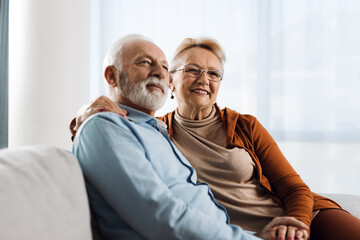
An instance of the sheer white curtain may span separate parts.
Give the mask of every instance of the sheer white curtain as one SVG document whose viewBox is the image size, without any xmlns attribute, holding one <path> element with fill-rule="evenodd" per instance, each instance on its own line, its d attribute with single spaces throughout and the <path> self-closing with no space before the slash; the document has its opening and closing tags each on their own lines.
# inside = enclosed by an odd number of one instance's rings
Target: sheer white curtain
<svg viewBox="0 0 360 240">
<path fill-rule="evenodd" d="M 319 192 L 338 192 L 360 194 L 360 189 L 352 187 L 358 185 L 360 181 L 357 173 L 360 169 L 360 90 L 360 33 L 358 25 L 360 21 L 360 1 L 354 0 L 271 0 L 229 0 L 225 1 L 215 0 L 157 0 L 153 1 L 141 0 L 132 1 L 120 0 L 92 0 L 91 20 L 92 24 L 91 43 L 91 97 L 95 98 L 104 92 L 101 68 L 103 58 L 109 45 L 121 36 L 131 33 L 143 34 L 153 39 L 164 51 L 169 61 L 176 47 L 184 37 L 210 36 L 218 40 L 225 50 L 227 57 L 224 77 L 217 101 L 220 106 L 255 115 L 274 137 L 291 163 L 313 190 Z M 176 102 L 169 99 L 159 115 L 172 110 L 176 107 Z"/>
</svg>

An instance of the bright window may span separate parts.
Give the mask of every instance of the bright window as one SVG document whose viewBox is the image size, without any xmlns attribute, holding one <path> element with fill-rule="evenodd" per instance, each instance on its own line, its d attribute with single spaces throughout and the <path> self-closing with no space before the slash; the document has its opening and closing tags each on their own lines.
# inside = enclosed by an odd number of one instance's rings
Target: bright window
<svg viewBox="0 0 360 240">
<path fill-rule="evenodd" d="M 210 36 L 218 40 L 224 48 L 227 55 L 224 78 L 217 101 L 220 106 L 255 115 L 280 144 L 286 156 L 314 191 L 323 192 L 344 192 L 360 194 L 360 190 L 355 190 L 345 185 L 357 178 L 357 172 L 348 169 L 360 169 L 360 90 L 360 32 L 357 27 L 360 20 L 360 1 L 352 0 L 305 0 L 301 1 L 235 0 L 231 1 L 203 0 L 164 1 L 160 0 L 150 1 L 144 0 L 130 1 L 110 0 L 106 1 L 92 0 L 91 66 L 91 97 L 95 98 L 100 94 L 105 94 L 103 86 L 102 60 L 110 44 L 123 35 L 131 33 L 138 33 L 152 38 L 164 51 L 169 61 L 176 47 L 184 37 Z M 169 99 L 158 115 L 171 111 L 176 107 L 176 102 Z"/>
</svg>

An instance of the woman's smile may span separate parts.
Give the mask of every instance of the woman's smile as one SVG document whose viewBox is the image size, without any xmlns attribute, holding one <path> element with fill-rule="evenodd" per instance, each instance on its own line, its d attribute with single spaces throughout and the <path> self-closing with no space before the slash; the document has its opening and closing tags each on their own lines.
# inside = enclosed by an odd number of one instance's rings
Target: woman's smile
<svg viewBox="0 0 360 240">
<path fill-rule="evenodd" d="M 200 95 L 209 95 L 210 94 L 207 90 L 199 88 L 195 88 L 195 89 L 190 90 L 190 92 Z"/>
</svg>

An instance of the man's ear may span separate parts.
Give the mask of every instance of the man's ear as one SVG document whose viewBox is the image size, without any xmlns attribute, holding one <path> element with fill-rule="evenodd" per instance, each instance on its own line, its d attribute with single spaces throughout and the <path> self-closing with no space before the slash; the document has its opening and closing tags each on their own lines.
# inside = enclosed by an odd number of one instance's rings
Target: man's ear
<svg viewBox="0 0 360 240">
<path fill-rule="evenodd" d="M 117 80 L 116 82 L 117 76 L 117 72 L 118 72 L 116 68 L 113 66 L 107 66 L 104 72 L 104 76 L 107 81 L 109 85 L 115 88 L 117 85 Z"/>
</svg>

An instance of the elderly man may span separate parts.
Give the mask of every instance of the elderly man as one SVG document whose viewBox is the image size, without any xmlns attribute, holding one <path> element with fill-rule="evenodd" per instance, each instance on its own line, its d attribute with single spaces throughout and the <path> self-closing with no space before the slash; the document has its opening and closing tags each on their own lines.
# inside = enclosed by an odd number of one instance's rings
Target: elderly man
<svg viewBox="0 0 360 240">
<path fill-rule="evenodd" d="M 79 160 L 86 180 L 91 206 L 103 236 L 108 239 L 256 239 L 258 238 L 236 226 L 228 225 L 229 220 L 224 208 L 216 202 L 208 186 L 203 183 L 197 183 L 196 172 L 169 139 L 164 123 L 154 118 L 155 111 L 162 107 L 166 99 L 169 79 L 167 62 L 162 50 L 149 40 L 139 35 L 129 35 L 115 42 L 108 52 L 104 62 L 104 73 L 107 83 L 108 92 L 111 98 L 127 111 L 127 118 L 111 112 L 98 113 L 87 119 L 80 127 L 74 140 L 73 152 Z M 256 235 L 265 238 L 271 237 L 272 226 L 279 224 L 279 220 L 275 219 L 261 232 Z M 289 223 L 296 224 L 300 227 L 307 227 L 293 218 L 282 218 L 282 223 Z"/>
</svg>

